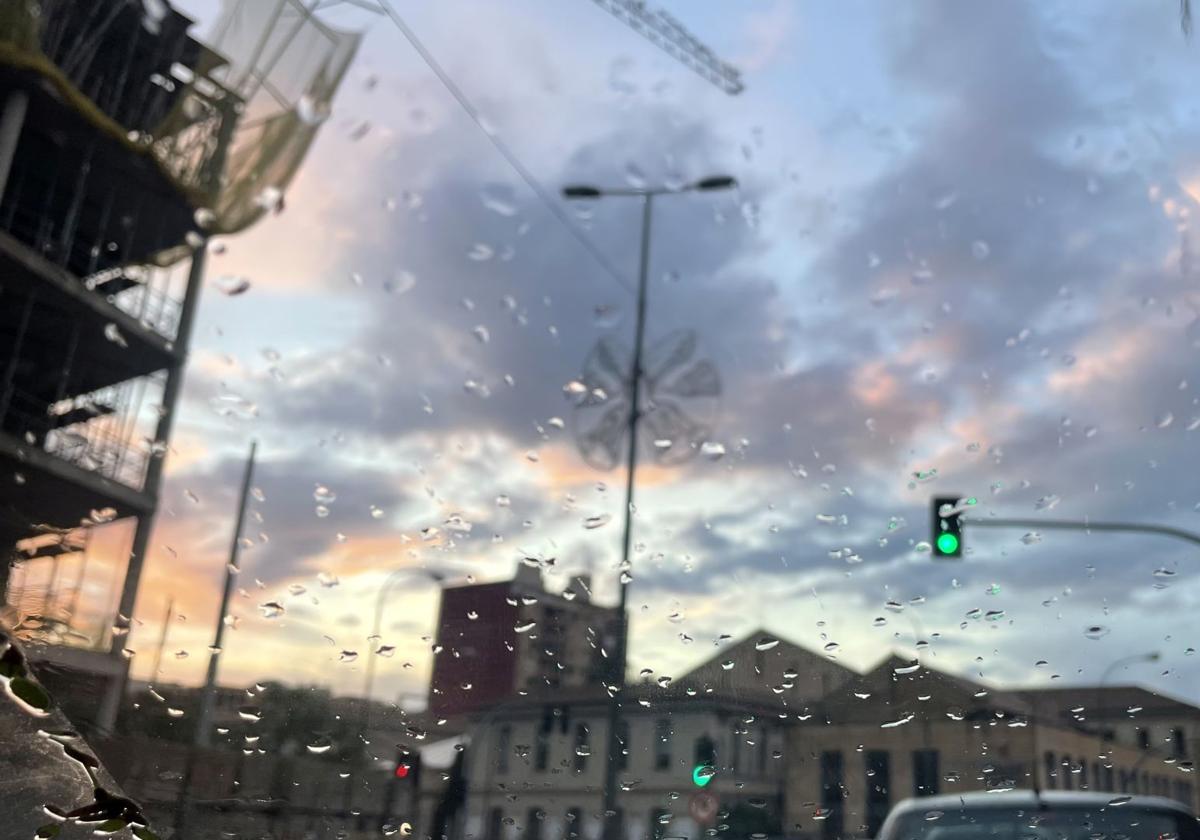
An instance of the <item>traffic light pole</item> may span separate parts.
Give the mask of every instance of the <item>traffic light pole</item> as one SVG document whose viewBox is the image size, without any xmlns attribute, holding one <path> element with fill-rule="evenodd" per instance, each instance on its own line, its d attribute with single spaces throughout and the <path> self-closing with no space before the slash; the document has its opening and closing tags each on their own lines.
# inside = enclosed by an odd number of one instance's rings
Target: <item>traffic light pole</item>
<svg viewBox="0 0 1200 840">
<path fill-rule="evenodd" d="M 1025 528 L 1038 528 L 1048 530 L 1100 531 L 1130 533 L 1146 533 L 1169 537 L 1200 545 L 1200 534 L 1169 526 L 1150 524 L 1123 522 L 1098 522 L 1086 520 L 1053 520 L 1030 518 L 993 518 L 981 519 L 964 517 L 961 521 L 964 527 Z"/>
</svg>

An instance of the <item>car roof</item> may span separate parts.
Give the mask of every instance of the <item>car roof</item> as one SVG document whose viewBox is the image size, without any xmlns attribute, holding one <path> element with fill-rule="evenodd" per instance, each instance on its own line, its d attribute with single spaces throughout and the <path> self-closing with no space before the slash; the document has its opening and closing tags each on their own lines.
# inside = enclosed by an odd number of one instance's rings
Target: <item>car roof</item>
<svg viewBox="0 0 1200 840">
<path fill-rule="evenodd" d="M 1031 790 L 1016 790 L 994 793 L 980 791 L 906 799 L 896 805 L 895 810 L 896 814 L 916 811 L 1008 808 L 1045 806 L 1072 807 L 1107 807 L 1119 796 L 1122 805 L 1163 810 L 1173 810 L 1190 816 L 1190 811 L 1182 803 L 1162 797 L 1076 791 L 1072 792 L 1046 791 L 1036 793 Z"/>
</svg>

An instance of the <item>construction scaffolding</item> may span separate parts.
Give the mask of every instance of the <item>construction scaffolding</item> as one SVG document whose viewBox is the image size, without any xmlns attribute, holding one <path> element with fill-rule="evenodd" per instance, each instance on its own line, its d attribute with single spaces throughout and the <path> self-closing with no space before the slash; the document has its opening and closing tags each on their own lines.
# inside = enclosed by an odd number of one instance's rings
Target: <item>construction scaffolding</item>
<svg viewBox="0 0 1200 840">
<path fill-rule="evenodd" d="M 0 590 L 7 594 L 6 623 L 32 627 L 57 645 L 96 644 L 96 633 L 73 626 L 79 610 L 66 608 L 57 594 L 65 557 L 87 556 L 85 535 L 100 522 L 137 517 L 128 564 L 102 623 L 111 658 L 119 662 L 148 545 L 210 237 L 240 231 L 279 205 L 314 138 L 358 46 L 358 36 L 334 30 L 296 0 L 240 0 L 224 3 L 212 46 L 191 36 L 192 21 L 162 0 L 0 0 L 0 553 Z M 109 684 L 102 717 L 117 707 Z M 103 664 L 105 680 L 125 669 Z M 25 566 L 12 581 L 8 572 L 14 562 Z"/>
</svg>

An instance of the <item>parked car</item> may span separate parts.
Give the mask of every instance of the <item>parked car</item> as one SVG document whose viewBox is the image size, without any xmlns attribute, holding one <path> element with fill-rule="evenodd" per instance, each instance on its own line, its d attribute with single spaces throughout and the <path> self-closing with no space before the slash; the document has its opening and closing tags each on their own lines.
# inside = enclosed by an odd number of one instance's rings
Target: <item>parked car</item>
<svg viewBox="0 0 1200 840">
<path fill-rule="evenodd" d="M 876 840 L 1144 840 L 1200 840 L 1200 828 L 1194 815 L 1180 803 L 1166 798 L 1104 793 L 1011 791 L 1002 793 L 973 793 L 909 799 L 897 804 L 889 814 Z"/>
</svg>

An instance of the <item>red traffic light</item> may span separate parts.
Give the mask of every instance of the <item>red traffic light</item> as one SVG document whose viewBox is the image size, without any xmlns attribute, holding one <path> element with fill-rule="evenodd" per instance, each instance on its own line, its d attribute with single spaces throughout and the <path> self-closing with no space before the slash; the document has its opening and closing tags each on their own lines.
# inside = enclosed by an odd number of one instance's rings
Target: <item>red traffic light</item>
<svg viewBox="0 0 1200 840">
<path fill-rule="evenodd" d="M 412 767 L 408 764 L 398 764 L 395 769 L 394 773 L 396 778 L 403 779 L 408 778 Z"/>
</svg>

